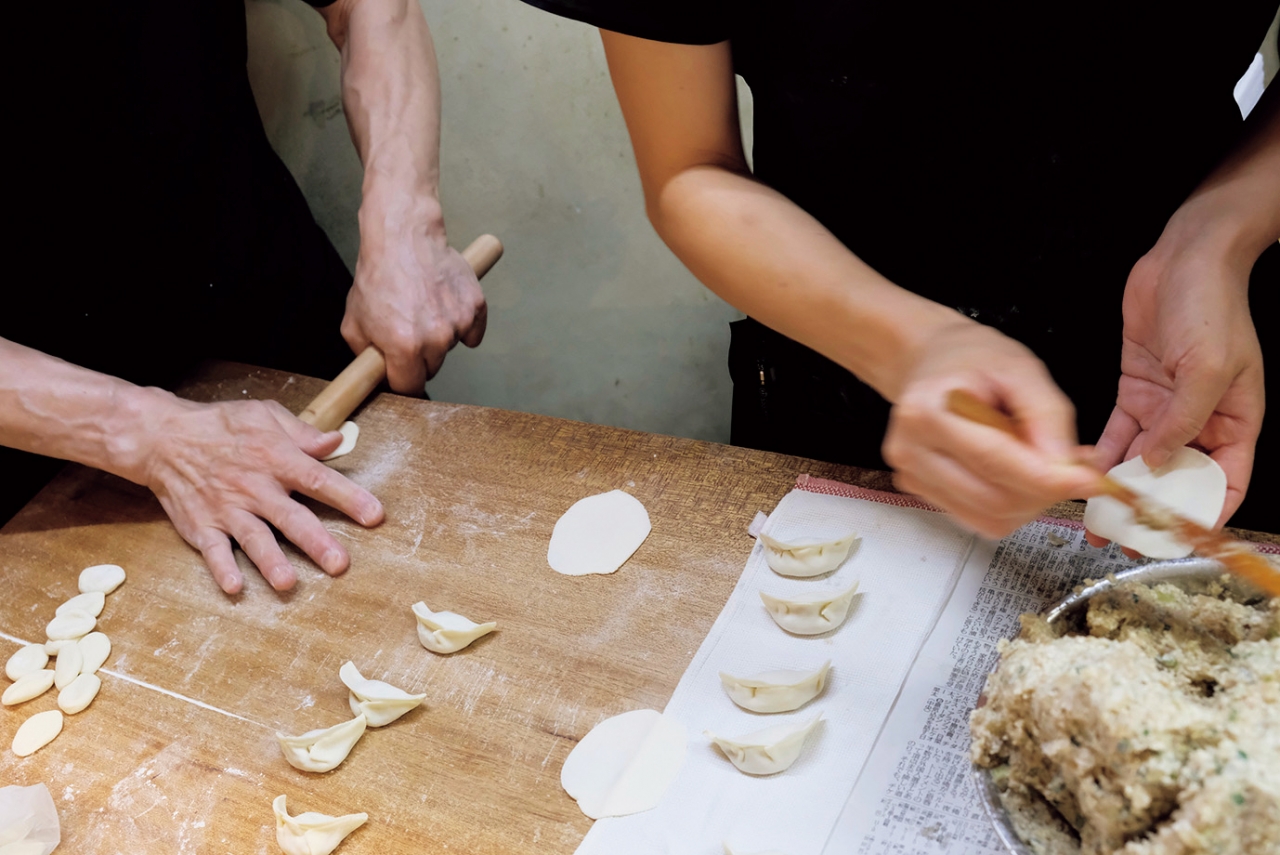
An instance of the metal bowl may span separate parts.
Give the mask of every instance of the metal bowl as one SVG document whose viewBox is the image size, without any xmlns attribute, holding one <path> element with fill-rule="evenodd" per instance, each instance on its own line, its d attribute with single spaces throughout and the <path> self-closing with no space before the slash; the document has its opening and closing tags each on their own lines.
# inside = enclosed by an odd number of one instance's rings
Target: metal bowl
<svg viewBox="0 0 1280 855">
<path fill-rule="evenodd" d="M 1061 623 L 1086 608 L 1090 599 L 1124 582 L 1138 582 L 1151 583 L 1217 579 L 1228 573 L 1220 562 L 1202 558 L 1183 559 L 1150 563 L 1121 571 L 1070 594 L 1041 612 L 1050 625 Z M 971 766 L 971 776 L 983 808 L 999 841 L 1011 855 L 1036 855 L 1018 836 L 1001 802 L 998 789 L 987 770 L 976 766 Z M 1244 599 L 1258 595 L 1256 589 L 1232 577 L 1227 586 Z"/>
</svg>

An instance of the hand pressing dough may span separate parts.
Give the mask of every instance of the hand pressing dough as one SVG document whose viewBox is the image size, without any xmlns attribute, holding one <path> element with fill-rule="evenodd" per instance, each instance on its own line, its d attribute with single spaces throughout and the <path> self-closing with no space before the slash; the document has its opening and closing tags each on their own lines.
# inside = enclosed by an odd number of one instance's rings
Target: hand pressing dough
<svg viewBox="0 0 1280 855">
<path fill-rule="evenodd" d="M 447 611 L 433 612 L 421 601 L 411 607 L 418 623 L 418 636 L 422 645 L 433 652 L 441 654 L 448 654 L 463 649 L 477 639 L 493 631 L 496 627 L 496 622 L 478 624 L 460 615 Z"/>
<path fill-rule="evenodd" d="M 26 675 L 43 670 L 48 663 L 49 656 L 42 645 L 33 644 L 22 647 L 12 655 L 6 663 L 5 673 L 9 680 L 15 681 Z"/>
<path fill-rule="evenodd" d="M 679 722 L 656 711 L 647 709 L 628 712 L 599 722 L 571 751 L 562 768 L 561 783 L 564 790 L 577 801 L 584 814 L 593 819 L 633 814 L 656 807 L 680 770 L 686 751 L 685 729 Z"/>
<path fill-rule="evenodd" d="M 762 545 L 768 567 L 780 575 L 791 577 L 813 577 L 834 571 L 847 557 L 854 543 L 859 539 L 855 532 L 838 539 L 814 543 L 790 543 L 777 540 L 763 532 L 757 537 Z"/>
<path fill-rule="evenodd" d="M 650 519 L 643 505 L 631 495 L 618 490 L 583 498 L 570 507 L 555 524 L 548 549 L 548 562 L 552 569 L 565 575 L 610 574 L 619 569 L 641 545 L 651 531 Z"/>
<path fill-rule="evenodd" d="M 728 759 L 742 772 L 754 775 L 766 775 L 778 773 L 790 767 L 798 757 L 808 736 L 823 716 L 819 715 L 806 723 L 791 723 L 776 725 L 732 739 L 717 736 L 709 731 L 703 733 L 722 750 Z"/>
<path fill-rule="evenodd" d="M 328 461 L 344 456 L 349 453 L 355 448 L 359 434 L 359 426 L 351 421 L 345 421 L 338 429 L 342 436 L 342 440 L 337 449 L 321 460 Z"/>
<path fill-rule="evenodd" d="M 800 635 L 816 635 L 838 628 L 846 620 L 858 585 L 856 581 L 844 592 L 829 592 L 793 598 L 779 598 L 760 591 L 760 597 L 771 617 L 783 630 Z"/>
<path fill-rule="evenodd" d="M 359 715 L 353 719 L 326 729 L 317 729 L 293 738 L 277 732 L 277 738 L 285 758 L 291 765 L 300 770 L 314 772 L 328 772 L 344 761 L 356 743 L 365 732 L 367 721 L 364 715 Z"/>
<path fill-rule="evenodd" d="M 1225 504 L 1227 481 L 1225 473 L 1217 463 L 1198 450 L 1184 447 L 1174 453 L 1168 462 L 1158 470 L 1151 470 L 1139 456 L 1111 468 L 1108 475 L 1126 486 L 1193 521 L 1210 528 L 1215 525 Z M 1191 546 L 1179 540 L 1170 532 L 1158 531 L 1137 523 L 1132 509 L 1112 497 L 1098 496 L 1088 500 L 1084 516 L 1085 527 L 1094 534 L 1111 540 L 1151 558 L 1168 559 L 1185 557 L 1193 551 Z"/>
<path fill-rule="evenodd" d="M 68 611 L 55 617 L 47 626 L 46 631 L 48 639 L 52 641 L 71 640 L 77 640 L 92 631 L 96 624 L 96 618 L 86 612 L 74 611 Z"/>
<path fill-rule="evenodd" d="M 60 690 L 66 687 L 80 675 L 83 664 L 83 657 L 79 643 L 62 648 L 56 660 L 54 685 Z"/>
<path fill-rule="evenodd" d="M 101 632 L 92 632 L 80 639 L 78 644 L 83 660 L 81 674 L 93 674 L 103 665 L 110 654 L 112 647 L 108 636 Z"/>
<path fill-rule="evenodd" d="M 823 690 L 831 664 L 830 659 L 815 671 L 809 672 L 790 670 L 781 670 L 763 673 L 751 678 L 740 678 L 721 672 L 720 677 L 728 695 L 739 706 L 750 711 L 762 713 L 774 713 L 792 711 L 809 702 Z"/>
<path fill-rule="evenodd" d="M 99 592 L 106 594 L 110 594 L 124 582 L 126 577 L 125 571 L 120 566 L 112 564 L 103 564 L 89 567 L 84 569 L 79 576 L 79 589 L 82 593 Z"/>
<path fill-rule="evenodd" d="M 57 607 L 55 615 L 61 615 L 69 611 L 77 611 L 86 613 L 96 618 L 101 614 L 105 605 L 105 593 L 96 590 L 76 595 Z"/>
<path fill-rule="evenodd" d="M 335 817 L 313 812 L 306 812 L 293 817 L 288 814 L 285 795 L 279 795 L 272 804 L 277 824 L 277 843 L 286 855 L 330 855 L 346 836 L 366 822 L 368 818 L 366 812 Z"/>
<path fill-rule="evenodd" d="M 96 697 L 101 687 L 101 679 L 94 673 L 85 673 L 80 675 L 58 693 L 57 704 L 64 713 L 71 715 L 77 714 L 87 708 Z"/>
<path fill-rule="evenodd" d="M 20 757 L 28 756 L 52 741 L 61 732 L 63 725 L 63 713 L 59 710 L 50 710 L 33 715 L 18 728 L 13 740 L 12 747 L 13 752 Z"/>
<path fill-rule="evenodd" d="M 426 694 L 411 694 L 382 681 L 364 678 L 355 665 L 349 661 L 341 667 L 339 673 L 340 679 L 349 690 L 349 703 L 354 715 L 365 715 L 369 727 L 382 727 L 394 721 L 422 703 Z"/>
<path fill-rule="evenodd" d="M 27 702 L 39 696 L 53 686 L 56 673 L 48 668 L 23 676 L 6 689 L 0 699 L 0 704 L 7 706 L 12 706 Z"/>
</svg>

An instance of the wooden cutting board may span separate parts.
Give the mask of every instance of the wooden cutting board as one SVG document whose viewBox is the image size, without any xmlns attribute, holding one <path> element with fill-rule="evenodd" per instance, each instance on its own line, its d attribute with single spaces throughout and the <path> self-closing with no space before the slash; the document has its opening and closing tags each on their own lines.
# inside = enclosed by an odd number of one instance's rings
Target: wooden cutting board
<svg viewBox="0 0 1280 855">
<path fill-rule="evenodd" d="M 197 554 L 178 538 L 149 492 L 107 475 L 72 465 L 0 533 L 0 662 L 23 640 L 40 641 L 57 605 L 76 593 L 77 573 L 92 563 L 124 565 L 130 578 L 109 600 L 98 625 L 115 643 L 98 699 L 45 748 L 23 760 L 7 749 L 21 721 L 55 705 L 55 692 L 0 714 L 0 784 L 48 784 L 64 824 L 62 852 L 86 855 L 125 853 L 277 853 L 271 800 L 286 793 L 291 811 L 368 812 L 370 820 L 341 846 L 339 853 L 572 853 L 591 824 L 559 787 L 560 765 L 577 740 L 603 718 L 642 707 L 661 709 L 726 600 L 754 543 L 744 533 L 756 510 L 770 510 L 803 472 L 886 489 L 888 476 L 779 455 L 496 410 L 422 401 L 383 394 L 355 416 L 362 431 L 356 451 L 332 464 L 382 499 L 388 521 L 367 531 L 323 507 L 317 511 L 352 553 L 352 567 L 332 580 L 295 552 L 301 579 L 293 591 L 277 595 L 246 564 L 246 591 L 231 599 L 218 592 Z M 626 565 L 612 576 L 562 577 L 545 564 L 548 539 L 557 517 L 581 497 L 619 487 L 638 497 L 652 516 L 653 533 Z M 344 764 L 327 774 L 302 773 L 285 764 L 273 736 L 329 726 L 351 717 L 337 669 L 350 658 L 368 676 L 428 694 L 425 705 L 387 728 L 369 730 Z M 204 367 L 182 392 L 196 400 L 275 398 L 296 412 L 325 385 L 317 380 L 223 362 Z M 443 658 L 420 647 L 409 606 L 416 601 L 498 624 L 498 631 L 459 653 Z"/>
</svg>

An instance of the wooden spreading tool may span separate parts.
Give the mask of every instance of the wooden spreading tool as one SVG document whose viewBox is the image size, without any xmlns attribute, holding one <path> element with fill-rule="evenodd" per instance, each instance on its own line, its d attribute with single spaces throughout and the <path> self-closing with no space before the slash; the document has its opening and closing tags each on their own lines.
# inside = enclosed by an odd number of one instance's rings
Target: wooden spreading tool
<svg viewBox="0 0 1280 855">
<path fill-rule="evenodd" d="M 1201 555 L 1219 561 L 1232 573 L 1274 596 L 1280 596 L 1280 570 L 1246 543 L 1219 531 L 1213 531 L 1134 491 L 1110 476 L 1100 473 L 1096 494 L 1110 496 L 1132 509 L 1136 523 L 1156 531 L 1171 532 Z M 947 406 L 949 411 L 974 422 L 998 429 L 1016 438 L 1022 438 L 1016 421 L 966 391 L 956 389 L 948 393 Z"/>
<path fill-rule="evenodd" d="M 368 396 L 386 378 L 386 363 L 384 355 L 371 344 L 361 353 L 318 395 L 311 401 L 299 416 L 301 420 L 323 431 L 335 430 Z M 503 246 L 497 237 L 485 234 L 477 238 L 461 254 L 479 278 L 483 277 L 503 255 Z"/>
</svg>

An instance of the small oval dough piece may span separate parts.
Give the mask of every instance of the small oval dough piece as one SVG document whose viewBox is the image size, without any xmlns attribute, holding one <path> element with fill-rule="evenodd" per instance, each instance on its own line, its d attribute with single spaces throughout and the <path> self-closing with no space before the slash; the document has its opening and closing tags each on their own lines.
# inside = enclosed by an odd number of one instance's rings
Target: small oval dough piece
<svg viewBox="0 0 1280 855">
<path fill-rule="evenodd" d="M 1126 486 L 1189 519 L 1211 529 L 1215 525 L 1225 504 L 1227 485 L 1226 474 L 1212 458 L 1195 449 L 1184 447 L 1177 450 L 1165 465 L 1153 472 L 1139 456 L 1111 468 L 1108 475 Z M 1193 547 L 1177 539 L 1172 532 L 1155 530 L 1137 523 L 1132 509 L 1110 496 L 1097 496 L 1087 501 L 1083 522 L 1088 531 L 1155 559 L 1181 558 L 1191 554 Z"/>
<path fill-rule="evenodd" d="M 126 580 L 126 574 L 122 567 L 112 564 L 102 564 L 84 568 L 79 577 L 79 589 L 82 593 L 99 592 L 106 594 L 110 594 Z"/>
<path fill-rule="evenodd" d="M 465 648 L 477 639 L 493 631 L 496 627 L 496 622 L 478 624 L 460 615 L 449 611 L 433 612 L 421 601 L 411 607 L 418 623 L 418 636 L 422 645 L 433 652 L 441 654 L 449 654 Z"/>
<path fill-rule="evenodd" d="M 48 639 L 52 641 L 71 640 L 77 640 L 92 631 L 96 624 L 96 618 L 86 612 L 74 611 L 68 611 L 55 617 L 47 626 L 46 631 Z"/>
<path fill-rule="evenodd" d="M 0 704 L 7 706 L 12 706 L 26 702 L 40 696 L 54 685 L 55 672 L 50 669 L 44 669 L 24 676 L 8 687 L 0 698 Z"/>
<path fill-rule="evenodd" d="M 112 647 L 109 637 L 101 632 L 92 632 L 82 638 L 78 643 L 83 660 L 81 674 L 93 674 L 103 665 L 110 654 Z"/>
<path fill-rule="evenodd" d="M 349 701 L 353 714 L 365 716 L 369 727 L 382 727 L 394 721 L 422 703 L 426 694 L 410 694 L 394 686 L 379 680 L 365 679 L 353 662 L 348 661 L 341 668 L 339 674 L 341 680 L 349 690 Z"/>
<path fill-rule="evenodd" d="M 80 675 L 73 681 L 59 692 L 57 703 L 60 709 L 68 715 L 74 715 L 84 710 L 96 697 L 101 687 L 101 680 L 96 674 L 86 673 Z"/>
<path fill-rule="evenodd" d="M 855 581 L 847 590 L 840 592 L 829 592 L 793 598 L 776 597 L 761 591 L 760 597 L 768 613 L 783 630 L 800 635 L 816 635 L 838 628 L 846 619 L 859 584 Z"/>
<path fill-rule="evenodd" d="M 650 519 L 644 506 L 633 496 L 619 489 L 579 500 L 566 511 L 555 524 L 548 548 L 548 562 L 552 569 L 564 575 L 610 574 L 619 569 L 643 543 L 651 531 Z"/>
<path fill-rule="evenodd" d="M 5 675 L 14 682 L 24 676 L 43 670 L 48 663 L 50 657 L 41 644 L 31 644 L 23 647 L 16 651 L 7 661 L 5 667 Z"/>
<path fill-rule="evenodd" d="M 328 772 L 344 761 L 356 743 L 365 732 L 367 721 L 364 715 L 359 715 L 351 720 L 325 729 L 318 729 L 293 737 L 280 733 L 276 735 L 286 760 L 297 769 L 314 772 Z"/>
<path fill-rule="evenodd" d="M 61 650 L 56 660 L 54 671 L 55 677 L 54 684 L 60 690 L 65 688 L 81 674 L 83 663 L 83 655 L 78 643 L 73 645 L 69 645 Z"/>
<path fill-rule="evenodd" d="M 76 595 L 57 607 L 55 614 L 61 615 L 69 611 L 78 611 L 86 613 L 96 618 L 100 615 L 104 608 L 106 595 L 101 591 L 91 591 Z"/>
<path fill-rule="evenodd" d="M 703 733 L 722 750 L 728 759 L 742 772 L 753 775 L 766 775 L 778 773 L 790 767 L 798 757 L 809 735 L 823 716 L 819 715 L 806 723 L 791 723 L 776 725 L 735 738 L 719 737 L 709 731 Z"/>
<path fill-rule="evenodd" d="M 720 677 L 726 691 L 731 699 L 742 708 L 758 713 L 774 713 L 792 711 L 809 702 L 823 690 L 831 664 L 829 659 L 818 669 L 811 672 L 784 670 L 763 673 L 751 678 L 740 678 L 721 672 Z"/>
<path fill-rule="evenodd" d="M 33 715 L 18 728 L 13 740 L 12 747 L 13 752 L 20 757 L 26 757 L 48 744 L 61 732 L 63 725 L 63 713 L 59 710 L 50 710 Z"/>
<path fill-rule="evenodd" d="M 351 421 L 345 421 L 338 429 L 342 436 L 342 440 L 339 446 L 331 453 L 321 460 L 328 461 L 344 456 L 349 453 L 355 448 L 359 434 L 359 426 Z"/>
<path fill-rule="evenodd" d="M 813 543 L 791 543 L 780 541 L 762 532 L 758 537 L 763 549 L 767 564 L 772 570 L 780 575 L 791 577 L 813 577 L 834 571 L 847 558 L 853 545 L 860 538 L 855 532 L 838 539 Z"/>
<path fill-rule="evenodd" d="M 277 824 L 277 843 L 285 855 L 329 855 L 353 831 L 367 821 L 368 815 L 364 812 L 335 817 L 314 812 L 306 812 L 293 817 L 288 814 L 285 795 L 279 795 L 272 804 Z"/>
<path fill-rule="evenodd" d="M 563 789 L 576 800 L 583 813 L 592 819 L 633 814 L 656 807 L 680 770 L 686 751 L 685 729 L 679 722 L 656 711 L 647 709 L 627 712 L 600 722 L 571 751 L 562 768 L 561 781 Z"/>
</svg>

